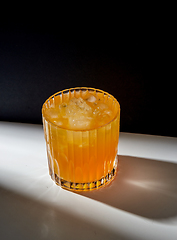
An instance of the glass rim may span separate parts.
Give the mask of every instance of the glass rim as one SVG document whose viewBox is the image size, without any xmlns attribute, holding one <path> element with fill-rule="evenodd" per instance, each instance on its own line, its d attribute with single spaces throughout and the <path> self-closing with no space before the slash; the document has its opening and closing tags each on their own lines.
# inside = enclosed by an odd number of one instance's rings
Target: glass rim
<svg viewBox="0 0 177 240">
<path fill-rule="evenodd" d="M 103 90 L 91 87 L 73 87 L 71 88 L 65 89 L 57 92 L 52 95 L 46 100 L 45 101 L 42 106 L 42 117 L 46 120 L 51 124 L 60 129 L 76 132 L 83 132 L 95 130 L 106 126 L 108 125 L 116 119 L 120 113 L 120 105 L 117 99 L 111 94 Z M 64 92 L 68 92 L 74 90 L 91 90 L 100 92 L 105 94 L 112 98 L 117 104 L 118 105 L 118 109 L 113 119 L 112 119 L 107 123 L 98 127 L 89 129 L 81 129 L 83 130 L 75 129 L 70 129 L 59 126 L 56 124 L 52 122 L 48 119 L 44 113 L 44 107 L 46 103 L 57 95 L 62 94 Z"/>
</svg>

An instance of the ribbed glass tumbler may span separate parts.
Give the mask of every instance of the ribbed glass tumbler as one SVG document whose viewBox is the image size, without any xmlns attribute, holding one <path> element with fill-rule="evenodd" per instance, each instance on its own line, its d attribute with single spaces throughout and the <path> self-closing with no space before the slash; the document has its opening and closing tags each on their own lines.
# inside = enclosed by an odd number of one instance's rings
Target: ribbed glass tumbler
<svg viewBox="0 0 177 240">
<path fill-rule="evenodd" d="M 74 88 L 61 91 L 48 98 L 43 105 L 42 110 L 44 132 L 46 143 L 49 169 L 49 173 L 54 182 L 63 188 L 74 191 L 86 191 L 96 189 L 102 187 L 112 181 L 116 175 L 117 169 L 118 159 L 117 155 L 118 149 L 120 114 L 120 106 L 117 100 L 110 94 L 98 89 L 82 87 Z M 113 118 L 108 123 L 101 125 L 101 118 L 93 120 L 99 122 L 99 125 L 93 125 L 99 127 L 88 127 L 88 124 L 82 125 L 82 118 L 79 123 L 82 129 L 69 127 L 66 125 L 61 125 L 57 118 L 57 113 L 53 110 L 61 111 L 60 105 L 61 106 L 65 107 L 65 103 L 67 103 L 72 99 L 79 99 L 79 101 L 90 93 L 92 97 L 91 99 L 91 105 L 96 98 L 99 102 L 100 98 L 109 108 L 113 114 Z M 50 114 L 53 114 L 53 121 L 50 117 Z M 103 103 L 98 106 L 104 107 Z"/>
</svg>

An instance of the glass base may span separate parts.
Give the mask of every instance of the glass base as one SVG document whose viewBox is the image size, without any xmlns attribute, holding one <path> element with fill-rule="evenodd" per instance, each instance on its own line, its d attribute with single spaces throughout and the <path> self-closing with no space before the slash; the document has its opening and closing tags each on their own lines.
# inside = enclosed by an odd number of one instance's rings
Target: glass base
<svg viewBox="0 0 177 240">
<path fill-rule="evenodd" d="M 70 182 L 63 179 L 57 176 L 57 174 L 55 174 L 51 175 L 51 177 L 55 182 L 56 184 L 65 189 L 73 191 L 88 191 L 96 189 L 103 187 L 112 181 L 116 175 L 117 171 L 118 157 L 117 155 L 115 163 L 116 162 L 115 166 L 110 173 L 109 173 L 104 177 L 96 181 L 84 183 L 80 183 Z"/>
</svg>

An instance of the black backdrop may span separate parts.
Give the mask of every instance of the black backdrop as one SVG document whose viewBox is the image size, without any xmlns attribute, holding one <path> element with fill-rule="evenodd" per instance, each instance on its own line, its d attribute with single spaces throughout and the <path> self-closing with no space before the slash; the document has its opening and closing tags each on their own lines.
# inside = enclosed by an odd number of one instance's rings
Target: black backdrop
<svg viewBox="0 0 177 240">
<path fill-rule="evenodd" d="M 51 95 L 61 90 L 72 87 L 81 86 L 88 86 L 98 88 L 107 91 L 116 97 L 120 103 L 121 107 L 121 125 L 120 130 L 126 132 L 172 136 L 177 137 L 176 118 L 175 75 L 172 74 L 173 70 L 173 65 L 169 56 L 169 52 L 171 52 L 170 40 L 170 35 L 168 35 L 168 41 L 165 40 L 166 30 L 160 31 L 146 24 L 135 28 L 133 24 L 122 28 L 118 24 L 112 25 L 98 24 L 77 25 L 71 21 L 69 25 L 62 27 L 56 23 L 39 22 L 30 20 L 25 22 L 21 21 L 1 22 L 0 27 L 0 120 L 42 124 L 41 108 L 44 101 Z"/>
</svg>

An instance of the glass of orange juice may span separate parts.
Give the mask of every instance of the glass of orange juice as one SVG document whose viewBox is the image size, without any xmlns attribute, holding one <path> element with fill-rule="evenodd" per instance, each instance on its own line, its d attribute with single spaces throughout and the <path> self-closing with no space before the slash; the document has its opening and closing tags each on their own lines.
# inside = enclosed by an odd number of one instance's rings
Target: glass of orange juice
<svg viewBox="0 0 177 240">
<path fill-rule="evenodd" d="M 49 174 L 56 184 L 66 189 L 76 191 L 85 191 L 99 188 L 107 184 L 113 180 L 116 174 L 117 170 L 118 159 L 117 155 L 118 149 L 119 131 L 120 117 L 120 106 L 118 102 L 113 96 L 108 93 L 98 89 L 83 87 L 77 87 L 58 92 L 47 99 L 43 105 L 42 110 L 44 134 L 46 142 L 49 170 Z"/>
</svg>

